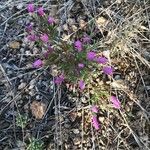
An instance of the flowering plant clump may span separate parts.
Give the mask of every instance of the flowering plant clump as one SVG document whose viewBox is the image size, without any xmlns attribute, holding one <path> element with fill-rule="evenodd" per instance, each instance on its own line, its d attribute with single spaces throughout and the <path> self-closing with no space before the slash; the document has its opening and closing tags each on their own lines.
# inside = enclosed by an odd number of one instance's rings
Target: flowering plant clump
<svg viewBox="0 0 150 150">
<path fill-rule="evenodd" d="M 77 37 L 68 39 L 67 41 L 63 39 L 59 33 L 58 23 L 54 17 L 47 14 L 43 7 L 39 7 L 35 8 L 35 7 L 31 2 L 27 7 L 28 13 L 34 13 L 35 22 L 28 24 L 26 28 L 27 34 L 27 39 L 32 42 L 35 42 L 39 47 L 43 47 L 44 51 L 41 54 L 41 59 L 36 59 L 33 63 L 33 68 L 39 68 L 45 66 L 56 66 L 58 72 L 54 78 L 54 82 L 56 85 L 60 85 L 63 83 L 68 81 L 78 85 L 79 92 L 84 92 L 88 86 L 90 89 L 90 84 L 93 84 L 93 80 L 90 79 L 94 76 L 98 77 L 102 79 L 102 76 L 108 76 L 111 80 L 113 77 L 114 69 L 111 65 L 110 60 L 110 50 L 104 50 L 100 51 L 95 45 L 94 41 L 91 36 L 86 33 L 84 33 Z M 107 99 L 109 93 L 101 91 L 108 91 L 108 87 L 104 85 L 98 85 L 97 88 L 91 87 L 95 94 L 92 94 L 91 99 L 95 101 L 99 100 L 100 98 Z M 98 111 L 97 107 L 92 107 L 92 112 L 94 113 L 92 117 L 92 123 L 96 130 L 100 128 L 96 114 Z M 120 109 L 120 101 L 113 96 L 109 99 L 112 103 L 114 108 Z M 109 104 L 108 100 L 106 104 Z M 34 26 L 36 27 L 34 30 Z M 98 79 L 93 79 L 96 80 Z"/>
<path fill-rule="evenodd" d="M 56 65 L 58 69 L 59 74 L 63 73 L 66 80 L 70 80 L 70 81 L 74 82 L 78 81 L 79 85 L 79 87 L 81 90 L 85 89 L 86 80 L 88 74 L 94 70 L 89 67 L 90 66 L 95 66 L 101 64 L 106 66 L 100 66 L 98 67 L 103 67 L 102 70 L 105 74 L 109 75 L 113 75 L 113 71 L 111 67 L 111 66 L 106 65 L 108 64 L 108 60 L 105 56 L 100 56 L 96 49 L 95 50 L 88 48 L 93 46 L 92 45 L 92 38 L 88 35 L 84 33 L 81 37 L 76 40 L 74 39 L 67 41 L 63 41 L 61 37 L 58 37 L 58 33 L 56 21 L 54 17 L 50 16 L 45 13 L 46 12 L 43 7 L 39 7 L 35 8 L 35 6 L 32 3 L 28 4 L 27 9 L 29 13 L 35 13 L 36 17 L 33 17 L 40 20 L 41 21 L 35 20 L 35 25 L 38 29 L 38 31 L 33 29 L 33 23 L 28 24 L 26 28 L 28 34 L 27 37 L 28 40 L 37 43 L 45 48 L 45 52 L 44 52 L 42 57 L 44 57 L 45 58 L 44 63 L 39 61 L 39 60 L 34 62 L 33 67 L 36 68 L 42 67 L 43 64 L 47 65 Z M 36 22 L 38 22 L 38 24 L 36 24 Z"/>
</svg>

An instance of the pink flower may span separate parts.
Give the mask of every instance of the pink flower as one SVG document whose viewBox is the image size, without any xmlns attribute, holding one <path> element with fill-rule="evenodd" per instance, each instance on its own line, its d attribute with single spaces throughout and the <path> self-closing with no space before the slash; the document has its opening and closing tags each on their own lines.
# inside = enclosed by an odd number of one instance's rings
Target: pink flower
<svg viewBox="0 0 150 150">
<path fill-rule="evenodd" d="M 106 64 L 108 61 L 109 60 L 105 57 L 99 57 L 95 59 L 97 63 Z"/>
<path fill-rule="evenodd" d="M 39 68 L 43 66 L 43 61 L 40 59 L 36 60 L 33 64 L 34 69 L 35 68 Z"/>
<path fill-rule="evenodd" d="M 92 116 L 92 123 L 95 129 L 98 130 L 100 129 L 100 125 L 98 121 L 97 116 L 93 115 L 95 116 Z"/>
<path fill-rule="evenodd" d="M 83 43 L 86 44 L 91 42 L 91 38 L 89 36 L 85 35 L 82 39 Z"/>
<path fill-rule="evenodd" d="M 31 41 L 36 41 L 38 38 L 36 35 L 32 34 L 30 35 L 29 36 L 28 34 L 27 39 Z"/>
<path fill-rule="evenodd" d="M 31 3 L 27 5 L 27 9 L 29 13 L 33 13 L 34 11 L 34 5 Z"/>
<path fill-rule="evenodd" d="M 45 14 L 44 11 L 43 7 L 39 7 L 37 11 L 40 16 L 43 16 Z"/>
<path fill-rule="evenodd" d="M 84 68 L 85 65 L 81 63 L 79 63 L 78 66 L 80 69 Z"/>
<path fill-rule="evenodd" d="M 102 72 L 108 75 L 113 75 L 113 68 L 110 66 L 104 66 L 102 70 L 104 71 Z"/>
<path fill-rule="evenodd" d="M 48 35 L 46 34 L 42 34 L 40 38 L 44 43 L 47 43 L 49 39 Z"/>
<path fill-rule="evenodd" d="M 54 83 L 58 85 L 62 84 L 62 83 L 64 80 L 64 75 L 60 74 L 62 75 L 56 77 L 54 81 Z"/>
<path fill-rule="evenodd" d="M 48 17 L 48 23 L 51 24 L 55 23 L 55 19 L 52 17 Z"/>
<path fill-rule="evenodd" d="M 91 51 L 87 53 L 87 59 L 91 61 L 95 59 L 96 55 L 96 53 Z"/>
<path fill-rule="evenodd" d="M 77 40 L 77 42 L 76 40 L 74 44 L 75 48 L 79 51 L 77 52 L 81 52 L 83 49 L 82 42 L 80 40 Z"/>
<path fill-rule="evenodd" d="M 86 89 L 85 88 L 85 84 L 83 80 L 80 80 L 79 83 L 79 88 L 82 90 Z"/>
<path fill-rule="evenodd" d="M 92 106 L 91 109 L 92 112 L 97 113 L 98 113 L 98 107 L 96 106 Z"/>
<path fill-rule="evenodd" d="M 116 98 L 118 97 L 112 96 L 111 95 L 110 100 L 112 103 L 114 108 L 119 109 L 121 108 L 121 104 L 119 100 Z"/>
</svg>

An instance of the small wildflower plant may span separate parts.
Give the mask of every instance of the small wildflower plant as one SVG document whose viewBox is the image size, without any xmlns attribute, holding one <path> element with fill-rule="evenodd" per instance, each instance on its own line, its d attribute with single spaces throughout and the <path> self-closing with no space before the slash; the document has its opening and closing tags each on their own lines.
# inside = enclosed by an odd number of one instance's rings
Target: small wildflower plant
<svg viewBox="0 0 150 150">
<path fill-rule="evenodd" d="M 55 84 L 60 85 L 65 81 L 70 83 L 77 84 L 78 88 L 83 93 L 85 89 L 91 87 L 89 86 L 94 81 L 90 80 L 93 75 L 98 73 L 102 76 L 107 76 L 112 80 L 114 69 L 110 62 L 110 54 L 109 50 L 105 50 L 99 52 L 98 48 L 96 47 L 93 39 L 86 33 L 82 33 L 75 38 L 70 37 L 65 41 L 59 34 L 59 28 L 56 19 L 52 16 L 47 15 L 46 11 L 43 7 L 39 7 L 35 8 L 35 6 L 30 3 L 27 7 L 28 12 L 33 15 L 33 19 L 35 20 L 34 26 L 36 26 L 35 30 L 32 22 L 28 25 L 27 24 L 26 30 L 28 34 L 27 38 L 30 42 L 34 42 L 40 47 L 44 47 L 44 52 L 42 52 L 40 58 L 36 58 L 33 63 L 33 67 L 37 69 L 45 66 L 56 66 L 58 74 L 56 75 L 54 80 Z M 103 85 L 99 86 L 99 84 L 97 88 L 93 89 L 94 93 L 91 98 L 95 103 L 101 98 L 109 99 L 109 104 L 113 103 L 112 104 L 114 108 L 120 109 L 120 104 L 119 100 L 113 97 L 108 98 L 108 92 L 102 92 L 104 91 L 108 91 L 108 88 Z M 100 127 L 96 116 L 97 112 L 96 107 L 91 109 L 94 113 L 92 117 L 93 125 L 97 131 Z"/>
<path fill-rule="evenodd" d="M 29 145 L 27 146 L 27 150 L 43 150 L 43 142 L 37 139 L 33 138 L 31 138 L 30 141 Z"/>
<path fill-rule="evenodd" d="M 18 127 L 25 128 L 27 124 L 28 120 L 28 117 L 24 115 L 18 114 L 16 117 L 16 124 Z"/>
</svg>

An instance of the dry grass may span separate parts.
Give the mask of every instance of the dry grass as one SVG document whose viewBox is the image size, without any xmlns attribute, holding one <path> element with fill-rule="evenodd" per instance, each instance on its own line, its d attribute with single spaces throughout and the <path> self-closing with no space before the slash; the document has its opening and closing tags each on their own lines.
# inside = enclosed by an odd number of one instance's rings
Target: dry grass
<svg viewBox="0 0 150 150">
<path fill-rule="evenodd" d="M 115 149 L 120 150 L 126 149 L 130 150 L 137 149 L 142 149 L 146 150 L 150 149 L 150 142 L 148 138 L 149 130 L 149 112 L 150 108 L 149 97 L 149 92 L 147 89 L 147 81 L 145 81 L 145 75 L 149 76 L 150 63 L 144 56 L 144 52 L 147 51 L 150 46 L 150 5 L 149 1 L 132 0 L 119 4 L 119 0 L 114 0 L 113 3 L 104 5 L 105 4 L 98 0 L 81 0 L 83 7 L 88 14 L 90 19 L 86 22 L 85 26 L 90 26 L 91 23 L 98 27 L 101 33 L 102 37 L 97 40 L 98 50 L 101 51 L 108 48 L 111 52 L 111 62 L 117 69 L 121 61 L 128 63 L 122 68 L 130 70 L 121 75 L 123 79 L 117 80 L 114 78 L 110 85 L 110 93 L 112 92 L 122 99 L 122 109 L 119 111 L 115 111 L 108 110 L 100 116 L 100 119 L 105 116 L 104 120 L 101 123 L 101 131 L 97 132 L 93 129 L 92 124 L 89 126 L 87 125 L 88 129 L 85 129 L 88 116 L 90 113 L 90 107 L 92 104 L 90 103 L 85 107 L 79 104 L 80 100 L 76 101 L 76 107 L 68 112 L 70 113 L 62 114 L 61 109 L 61 98 L 62 94 L 59 86 L 58 89 L 54 89 L 55 92 L 51 101 L 48 105 L 46 112 L 41 122 L 45 119 L 52 103 L 54 103 L 55 125 L 52 129 L 53 131 L 49 135 L 54 135 L 54 149 L 63 149 L 64 135 L 69 133 L 72 129 L 70 127 L 67 132 L 63 127 L 62 117 L 68 117 L 71 112 L 76 112 L 77 116 L 81 111 L 81 120 L 80 124 L 81 134 L 81 140 L 80 149 L 84 149 L 84 141 L 86 140 L 85 135 L 88 133 L 91 140 L 93 150 L 98 149 L 111 150 Z M 60 1 L 57 14 L 60 19 L 61 17 L 60 26 L 68 21 L 69 15 L 74 8 L 78 7 L 75 1 L 69 0 L 67 1 Z M 20 92 L 15 95 L 11 89 L 13 99 L 10 101 L 1 109 L 0 114 L 11 104 L 18 108 L 17 98 L 29 85 L 28 83 Z M 9 20 L 18 18 L 28 15 L 26 14 L 20 14 L 25 10 L 22 9 L 11 16 L 1 23 L 1 26 L 5 26 L 3 36 L 7 30 L 7 23 Z M 3 82 L 7 82 L 11 86 L 11 82 L 19 77 L 19 75 L 15 77 L 9 78 L 1 64 L 0 68 L 4 76 Z M 13 1 L 4 2 L 6 1 L 0 3 L 3 4 L 0 8 L 1 12 L 14 3 Z M 76 34 L 83 27 L 78 27 L 78 29 L 67 36 L 68 39 Z M 40 136 L 40 130 L 39 128 L 35 138 L 43 139 L 48 135 Z M 49 0 L 43 6 L 46 8 L 52 8 L 51 3 L 53 2 Z M 16 126 L 15 121 L 15 115 L 13 121 L 14 135 Z M 104 21 L 98 23 L 97 20 L 101 17 L 103 17 Z M 22 74 L 22 76 L 36 72 L 37 71 Z M 128 76 L 131 72 L 135 74 L 135 76 Z M 24 130 L 22 129 L 23 136 L 22 137 L 24 142 Z M 20 1 L 15 1 L 16 5 L 20 3 Z M 0 140 L 1 141 L 5 140 L 3 136 Z M 22 113 L 17 109 L 18 114 Z M 27 4 L 27 0 L 22 3 Z M 11 93 L 6 93 L 6 97 Z M 80 16 L 85 15 L 81 13 Z M 141 88 L 145 90 L 140 91 Z M 135 82 L 135 85 L 131 85 Z M 5 98 L 1 100 L 2 102 Z"/>
</svg>

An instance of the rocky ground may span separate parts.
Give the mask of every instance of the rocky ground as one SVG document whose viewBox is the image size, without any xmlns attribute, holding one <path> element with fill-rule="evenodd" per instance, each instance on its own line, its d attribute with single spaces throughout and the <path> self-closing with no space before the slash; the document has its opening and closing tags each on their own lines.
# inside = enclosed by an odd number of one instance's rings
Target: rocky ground
<svg viewBox="0 0 150 150">
<path fill-rule="evenodd" d="M 101 30 L 93 36 L 94 40 L 100 41 L 100 49 L 110 49 L 112 52 L 112 63 L 115 67 L 114 81 L 111 84 L 106 77 L 105 82 L 111 87 L 110 90 L 114 88 L 117 92 L 122 103 L 122 109 L 113 111 L 100 108 L 98 116 L 101 123 L 101 129 L 97 132 L 92 126 L 90 116 L 91 115 L 90 108 L 91 104 L 87 97 L 88 93 L 87 91 L 81 96 L 72 86 L 67 83 L 59 87 L 54 84 L 54 78 L 52 74 L 52 69 L 48 67 L 44 67 L 39 69 L 34 69 L 32 66 L 33 61 L 40 55 L 42 49 L 38 48 L 32 43 L 26 42 L 26 35 L 25 26 L 33 19 L 28 14 L 26 8 L 29 1 L 11 1 L 1 0 L 0 3 L 0 91 L 0 150 L 24 150 L 31 144 L 30 139 L 35 138 L 43 143 L 43 149 L 51 150 L 55 150 L 59 149 L 64 150 L 73 150 L 80 149 L 89 150 L 93 149 L 100 150 L 124 150 L 128 149 L 135 150 L 146 150 L 150 149 L 150 125 L 149 121 L 150 103 L 150 63 L 150 5 L 149 1 L 131 0 L 108 0 L 101 1 L 83 0 L 71 1 L 73 0 L 59 1 L 36 1 L 36 3 L 41 5 L 53 16 L 57 19 L 60 25 L 60 31 L 63 38 L 73 33 L 74 38 L 79 30 L 84 31 L 87 23 L 88 30 L 93 30 L 93 27 L 88 25 L 95 19 L 97 28 Z M 100 79 L 96 80 L 93 76 L 93 81 L 98 81 L 92 85 L 93 87 L 100 83 Z M 98 104 L 103 105 L 103 101 Z"/>
</svg>

